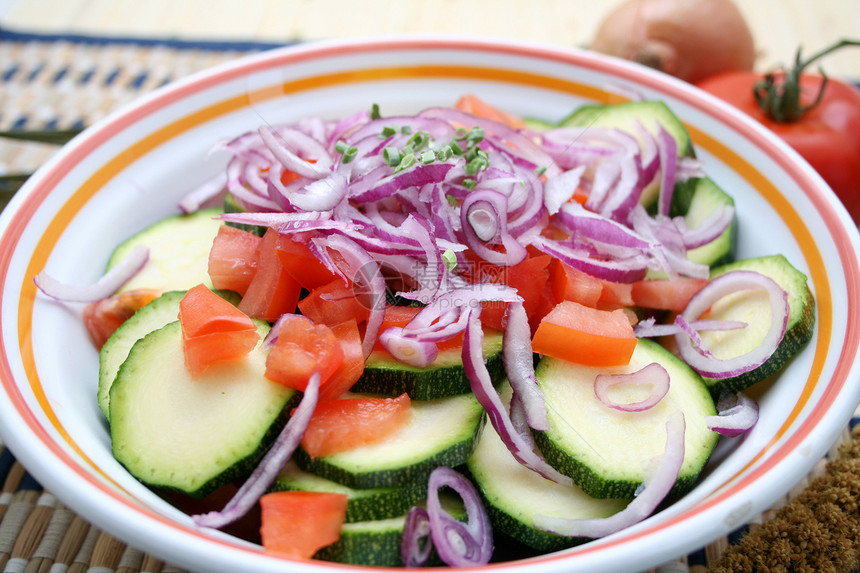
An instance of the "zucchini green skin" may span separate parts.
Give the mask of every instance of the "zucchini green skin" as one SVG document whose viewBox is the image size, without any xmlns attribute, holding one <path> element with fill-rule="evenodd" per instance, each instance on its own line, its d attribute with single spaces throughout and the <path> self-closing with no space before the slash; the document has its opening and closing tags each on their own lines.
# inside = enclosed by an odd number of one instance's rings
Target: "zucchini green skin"
<svg viewBox="0 0 860 573">
<path fill-rule="evenodd" d="M 220 227 L 223 223 L 215 218 L 223 211 L 218 208 L 201 210 L 194 213 L 169 216 L 157 222 L 134 235 L 116 247 L 108 261 L 107 268 L 110 269 L 124 259 L 135 246 L 144 244 L 149 250 L 149 259 L 142 269 L 118 291 L 123 292 L 142 288 L 160 291 L 187 290 L 201 283 L 213 288 L 208 272 L 208 264 L 209 252 Z"/>
<path fill-rule="evenodd" d="M 806 275 L 797 269 L 782 255 L 771 255 L 741 260 L 713 269 L 711 275 L 712 279 L 733 270 L 749 270 L 759 272 L 771 278 L 785 290 L 788 296 L 789 314 L 785 335 L 773 355 L 758 368 L 731 378 L 716 379 L 708 378 L 704 379 L 714 398 L 718 399 L 725 394 L 736 394 L 778 373 L 812 338 L 816 319 L 814 295 L 810 289 Z M 729 332 L 704 332 L 700 333 L 706 347 L 716 354 L 720 345 L 736 346 L 742 334 Z M 752 326 L 766 301 L 762 300 L 760 304 L 753 303 L 749 305 L 745 315 L 735 316 L 735 320 L 745 320 Z"/>
<path fill-rule="evenodd" d="M 623 499 L 600 499 L 591 497 L 576 486 L 569 487 L 556 484 L 523 466 L 511 454 L 492 427 L 486 427 L 467 464 L 468 472 L 481 494 L 495 532 L 500 532 L 533 549 L 544 552 L 560 550 L 586 542 L 586 538 L 565 536 L 537 529 L 533 525 L 536 516 L 541 515 L 577 519 L 601 518 L 611 516 L 624 508 L 630 501 Z M 510 402 L 511 388 L 506 382 L 500 389 L 500 395 L 506 405 Z"/>
<path fill-rule="evenodd" d="M 271 491 L 309 491 L 343 493 L 348 495 L 345 523 L 382 520 L 403 516 L 414 505 L 426 497 L 427 491 L 427 482 L 413 482 L 400 487 L 361 489 L 352 488 L 303 471 L 291 460 L 272 484 Z"/>
<path fill-rule="evenodd" d="M 607 407 L 594 396 L 593 385 L 595 377 L 601 370 L 545 357 L 541 359 L 536 369 L 538 384 L 546 396 L 550 430 L 533 432 L 537 443 L 547 462 L 569 477 L 590 496 L 601 498 L 632 498 L 647 474 L 652 459 L 663 454 L 665 443 L 665 424 L 668 417 L 680 409 L 684 412 L 686 422 L 684 462 L 670 496 L 681 495 L 692 488 L 717 443 L 718 435 L 707 428 L 703 417 L 716 414 L 714 402 L 702 378 L 685 363 L 654 341 L 640 338 L 628 366 L 617 368 L 615 372 L 634 372 L 655 361 L 660 363 L 670 374 L 670 389 L 660 402 L 648 410 L 639 412 L 623 412 Z"/>
<path fill-rule="evenodd" d="M 412 400 L 425 401 L 470 393 L 471 385 L 463 367 L 461 348 L 452 348 L 440 352 L 436 360 L 425 368 L 419 368 L 398 362 L 386 353 L 376 351 L 368 358 L 363 375 L 350 390 L 354 392 L 378 394 L 394 397 L 407 393 Z M 497 382 L 505 377 L 502 350 L 502 333 L 485 333 L 483 345 L 487 368 L 493 381 Z"/>
<path fill-rule="evenodd" d="M 113 455 L 134 477 L 152 488 L 181 492 L 200 499 L 223 485 L 249 475 L 286 423 L 292 407 L 297 404 L 300 394 L 291 388 L 269 381 L 264 377 L 266 352 L 260 343 L 246 358 L 214 366 L 195 379 L 190 378 L 185 366 L 180 322 L 174 321 L 146 335 L 133 345 L 110 390 L 110 428 Z M 258 323 L 261 338 L 268 330 L 268 324 Z"/>
<path fill-rule="evenodd" d="M 328 456 L 312 458 L 299 446 L 293 457 L 299 467 L 305 471 L 356 489 L 398 487 L 417 482 L 426 483 L 432 470 L 439 466 L 455 467 L 464 463 L 469 458 L 484 423 L 484 410 L 472 393 L 429 401 L 412 401 L 412 417 L 407 425 L 384 441 Z"/>
<path fill-rule="evenodd" d="M 110 389 L 121 366 L 135 342 L 147 334 L 177 320 L 180 302 L 186 291 L 167 291 L 137 311 L 122 324 L 106 341 L 99 353 L 99 371 L 98 402 L 100 408 L 108 421 L 110 420 Z M 235 305 L 240 301 L 238 294 L 229 291 L 214 291 L 220 296 Z"/>
</svg>

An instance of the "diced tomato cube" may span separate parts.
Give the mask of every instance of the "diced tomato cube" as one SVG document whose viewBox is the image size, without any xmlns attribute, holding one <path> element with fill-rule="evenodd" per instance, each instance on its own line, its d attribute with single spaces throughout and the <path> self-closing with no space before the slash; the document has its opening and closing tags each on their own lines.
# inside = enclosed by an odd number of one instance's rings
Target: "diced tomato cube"
<svg viewBox="0 0 860 573">
<path fill-rule="evenodd" d="M 100 350 L 109 337 L 129 318 L 138 310 L 159 296 L 160 292 L 152 289 L 136 289 L 138 290 L 125 291 L 89 304 L 83 309 L 83 317 L 85 326 L 96 348 Z"/>
<path fill-rule="evenodd" d="M 254 276 L 257 265 L 257 251 L 261 241 L 260 237 L 250 232 L 227 225 L 221 225 L 209 253 L 208 266 L 208 271 L 214 288 L 234 291 L 244 296 Z"/>
<path fill-rule="evenodd" d="M 317 323 L 331 325 L 338 324 L 351 320 L 361 323 L 366 321 L 370 313 L 370 309 L 357 298 L 352 284 L 345 285 L 342 279 L 337 278 L 310 291 L 308 295 L 298 302 L 298 307 L 301 313 Z"/>
<path fill-rule="evenodd" d="M 289 315 L 283 317 L 276 340 L 267 357 L 266 364 L 266 376 L 271 380 L 299 390 L 304 391 L 311 376 L 317 371 L 320 375 L 321 389 L 341 365 L 344 355 L 342 347 L 331 328 L 325 325 L 315 324 L 308 318 L 300 315 Z"/>
<path fill-rule="evenodd" d="M 637 281 L 631 285 L 631 295 L 634 305 L 654 309 L 675 311 L 680 312 L 684 310 L 692 297 L 696 293 L 708 283 L 708 279 L 678 278 L 680 279 L 658 279 Z"/>
<path fill-rule="evenodd" d="M 508 267 L 498 267 L 498 271 L 487 274 L 489 281 L 503 283 L 516 289 L 518 294 L 524 299 L 523 305 L 529 318 L 529 322 L 533 332 L 541 318 L 552 308 L 552 291 L 549 282 L 551 257 L 547 255 L 537 255 L 528 258 L 514 266 Z M 482 303 L 481 320 L 484 325 L 499 330 L 503 330 L 503 321 L 508 304 L 490 301 Z"/>
<path fill-rule="evenodd" d="M 277 253 L 276 247 L 280 234 L 275 230 L 270 228 L 265 233 L 258 247 L 257 254 L 257 269 L 238 307 L 249 316 L 272 322 L 283 314 L 295 312 L 302 287 L 284 267 Z"/>
<path fill-rule="evenodd" d="M 301 443 L 304 450 L 313 458 L 327 456 L 384 440 L 407 423 L 411 414 L 411 402 L 409 396 L 405 393 L 396 398 L 350 398 L 319 402 Z"/>
<path fill-rule="evenodd" d="M 335 542 L 340 538 L 342 526 L 345 520 L 348 498 L 346 494 L 326 492 L 300 491 L 282 491 L 265 494 L 260 498 L 261 514 L 260 533 L 264 550 L 294 558 L 309 559 L 319 550 Z"/>
<path fill-rule="evenodd" d="M 355 384 L 364 372 L 365 362 L 363 351 L 361 334 L 356 321 L 352 319 L 330 327 L 339 343 L 343 354 L 343 360 L 320 391 L 320 400 L 330 400 L 339 398 Z"/>
<path fill-rule="evenodd" d="M 550 265 L 550 279 L 553 296 L 556 303 L 565 300 L 571 300 L 592 307 L 596 307 L 601 295 L 603 287 L 602 281 L 555 258 Z"/>
<path fill-rule="evenodd" d="M 338 277 L 323 264 L 312 252 L 306 243 L 291 235 L 281 235 L 278 240 L 276 246 L 276 253 L 284 268 L 300 286 L 309 291 L 331 282 Z"/>
<path fill-rule="evenodd" d="M 562 301 L 545 316 L 538 327 L 532 342 L 533 352 L 589 366 L 618 366 L 628 364 L 637 343 L 631 323 L 625 311 L 620 309 L 611 311 L 595 309 L 572 301 Z"/>
<path fill-rule="evenodd" d="M 259 335 L 256 327 L 251 319 L 231 304 L 214 293 L 201 283 L 189 290 L 182 299 L 178 316 L 182 330 L 184 355 L 187 368 L 192 377 L 198 377 L 213 364 L 245 357 L 258 343 Z"/>
</svg>

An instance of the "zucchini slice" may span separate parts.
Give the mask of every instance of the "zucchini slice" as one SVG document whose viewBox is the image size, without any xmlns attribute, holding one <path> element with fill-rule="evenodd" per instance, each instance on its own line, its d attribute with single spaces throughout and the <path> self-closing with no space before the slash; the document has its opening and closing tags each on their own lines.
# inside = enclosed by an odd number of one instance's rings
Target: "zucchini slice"
<svg viewBox="0 0 860 573">
<path fill-rule="evenodd" d="M 175 215 L 164 218 L 134 235 L 116 247 L 108 262 L 107 268 L 110 269 L 124 259 L 135 246 L 144 245 L 149 248 L 149 259 L 143 269 L 121 288 L 121 292 L 144 288 L 162 291 L 177 290 L 186 290 L 198 284 L 203 283 L 212 288 L 208 270 L 209 251 L 220 227 L 223 223 L 215 218 L 223 211 L 217 208 L 205 209 L 189 214 Z"/>
<path fill-rule="evenodd" d="M 299 393 L 285 386 L 270 381 L 264 376 L 267 351 L 259 344 L 246 358 L 214 366 L 193 380 L 185 366 L 180 322 L 174 321 L 144 336 L 133 345 L 110 390 L 110 431 L 114 457 L 134 476 L 151 487 L 183 492 L 198 498 L 233 480 L 245 477 L 253 468 L 287 421 L 288 414 Z M 257 323 L 262 338 L 268 330 L 268 324 Z"/>
<path fill-rule="evenodd" d="M 789 314 L 785 335 L 772 356 L 758 368 L 731 378 L 716 379 L 704 378 L 715 400 L 724 394 L 735 394 L 779 372 L 791 358 L 803 348 L 812 337 L 815 321 L 815 299 L 809 287 L 806 275 L 797 269 L 782 255 L 770 255 L 737 261 L 712 270 L 711 278 L 736 270 L 747 270 L 756 271 L 773 279 L 788 294 Z M 745 353 L 760 342 L 768 328 L 771 321 L 767 294 L 762 291 L 746 291 L 725 298 L 711 308 L 707 318 L 726 320 L 737 320 L 746 322 L 748 326 L 740 330 L 714 331 L 702 331 L 700 335 L 706 348 L 718 358 L 728 358 Z"/>
<path fill-rule="evenodd" d="M 138 310 L 121 325 L 106 341 L 99 353 L 99 369 L 98 404 L 107 420 L 110 421 L 110 389 L 122 364 L 128 356 L 130 350 L 134 343 L 147 334 L 177 320 L 179 304 L 186 291 L 168 291 Z M 239 296 L 231 291 L 214 291 L 233 304 L 238 304 Z"/>
<path fill-rule="evenodd" d="M 272 491 L 292 490 L 343 493 L 349 495 L 345 523 L 380 520 L 403 516 L 414 505 L 427 496 L 427 484 L 423 482 L 413 482 L 400 487 L 361 489 L 352 488 L 303 471 L 291 460 L 277 477 L 271 488 Z"/>
<path fill-rule="evenodd" d="M 536 371 L 539 386 L 545 395 L 548 410 L 549 430 L 535 433 L 535 439 L 548 462 L 570 478 L 589 495 L 600 498 L 632 498 L 647 474 L 653 459 L 663 455 L 666 439 L 666 419 L 680 409 L 686 418 L 685 457 L 678 479 L 670 495 L 681 494 L 691 488 L 716 445 L 718 434 L 708 429 L 703 417 L 716 414 L 714 402 L 701 377 L 681 360 L 654 341 L 640 338 L 628 366 L 604 370 L 545 357 L 539 362 Z M 654 362 L 663 366 L 670 375 L 669 390 L 662 400 L 650 409 L 638 412 L 624 412 L 606 406 L 595 396 L 594 381 L 597 374 L 609 372 L 626 373 L 637 371 Z M 633 402 L 643 398 L 632 394 L 621 400 Z"/>
<path fill-rule="evenodd" d="M 402 515 L 386 519 L 346 523 L 342 526 L 340 538 L 334 543 L 321 549 L 314 555 L 314 559 L 357 565 L 385 567 L 403 567 L 400 546 L 408 510 Z M 456 519 L 465 520 L 467 516 L 462 501 L 458 498 L 443 491 L 440 495 L 440 500 L 444 509 Z M 445 565 L 433 548 L 426 565 L 431 566 L 440 566 Z M 423 500 L 418 505 L 426 505 Z"/>
<path fill-rule="evenodd" d="M 473 453 L 467 463 L 469 474 L 480 491 L 495 531 L 501 532 L 531 548 L 541 551 L 556 551 L 582 543 L 587 539 L 569 537 L 536 529 L 533 525 L 536 515 L 583 519 L 608 517 L 623 509 L 630 501 L 623 499 L 599 499 L 590 496 L 577 486 L 566 487 L 546 479 L 519 463 L 504 444 L 492 426 L 484 429 Z M 512 393 L 508 383 L 500 387 L 500 395 L 507 407 Z"/>
<path fill-rule="evenodd" d="M 394 397 L 407 393 L 412 400 L 427 401 L 471 392 L 471 385 L 463 367 L 462 348 L 450 348 L 439 352 L 436 359 L 425 368 L 419 368 L 401 363 L 385 352 L 375 351 L 368 357 L 363 375 L 350 390 L 354 392 L 376 394 Z M 484 356 L 492 379 L 497 382 L 505 376 L 502 355 L 502 333 L 497 331 L 485 332 L 483 343 Z"/>
<path fill-rule="evenodd" d="M 467 460 L 482 426 L 484 410 L 472 393 L 429 401 L 412 401 L 412 417 L 405 426 L 384 441 L 328 456 L 312 458 L 300 446 L 292 457 L 303 470 L 350 487 L 360 489 L 388 487 L 399 487 L 416 482 L 426 483 L 430 473 L 438 466 L 456 467 Z"/>
</svg>

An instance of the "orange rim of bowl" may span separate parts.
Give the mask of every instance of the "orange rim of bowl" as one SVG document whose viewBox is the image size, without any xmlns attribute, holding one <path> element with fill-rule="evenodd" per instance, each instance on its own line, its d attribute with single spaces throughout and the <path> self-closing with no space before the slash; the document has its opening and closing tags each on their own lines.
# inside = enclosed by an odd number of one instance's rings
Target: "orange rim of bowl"
<svg viewBox="0 0 860 573">
<path fill-rule="evenodd" d="M 821 194 L 809 191 L 817 185 L 806 170 L 774 149 L 773 141 L 735 116 L 705 107 L 696 95 L 624 65 L 542 48 L 468 41 L 400 40 L 341 45 L 335 44 L 309 50 L 289 50 L 225 67 L 160 93 L 107 122 L 78 143 L 32 186 L 28 195 L 0 239 L 0 276 L 7 278 L 18 237 L 46 197 L 83 157 L 112 137 L 161 108 L 194 94 L 250 73 L 311 60 L 354 54 L 356 49 L 369 53 L 390 50 L 458 50 L 540 58 L 628 78 L 714 117 L 755 144 L 797 182 L 817 208 L 838 249 L 849 292 L 858 292 L 858 261 L 839 215 Z M 245 95 L 225 99 L 167 125 L 117 154 L 89 177 L 61 207 L 31 257 L 20 290 L 18 333 L 26 376 L 43 413 L 72 450 L 98 473 L 121 490 L 78 446 L 59 421 L 49 403 L 40 382 L 30 341 L 36 291 L 31 278 L 44 267 L 64 229 L 93 195 L 138 156 L 151 150 L 193 127 L 244 107 L 250 100 L 257 101 L 323 87 L 379 80 L 445 78 L 493 80 L 505 83 L 534 86 L 603 103 L 619 100 L 616 94 L 581 83 L 540 74 L 491 67 L 456 65 L 406 65 L 394 67 L 373 67 L 307 77 L 256 90 L 252 99 Z M 675 517 L 611 542 L 579 547 L 577 553 L 598 551 L 648 535 L 704 512 L 762 477 L 801 443 L 826 414 L 847 381 L 860 336 L 857 317 L 850 313 L 842 352 L 834 372 L 820 398 L 801 425 L 786 438 L 786 434 L 808 403 L 823 371 L 833 324 L 831 297 L 818 297 L 818 335 L 812 366 L 800 398 L 773 439 L 744 468 L 720 487 L 719 492 Z M 791 230 L 806 259 L 812 283 L 820 294 L 831 290 L 820 252 L 801 216 L 767 178 L 734 151 L 700 130 L 688 126 L 695 145 L 710 152 L 739 174 L 766 199 Z M 249 547 L 220 540 L 176 523 L 155 510 L 146 510 L 99 481 L 52 438 L 31 410 L 16 385 L 5 346 L 0 349 L 0 382 L 24 422 L 50 452 L 92 485 L 120 503 L 169 526 L 238 549 L 257 552 Z M 561 554 L 550 554 L 537 558 L 545 560 L 569 558 Z"/>
</svg>

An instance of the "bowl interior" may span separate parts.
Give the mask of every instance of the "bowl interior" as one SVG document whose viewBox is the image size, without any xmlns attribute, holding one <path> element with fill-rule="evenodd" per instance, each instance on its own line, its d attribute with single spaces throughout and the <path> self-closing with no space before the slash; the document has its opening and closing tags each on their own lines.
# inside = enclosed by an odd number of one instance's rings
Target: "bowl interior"
<svg viewBox="0 0 860 573">
<path fill-rule="evenodd" d="M 188 568 L 211 571 L 274 571 L 280 561 L 261 554 L 257 547 L 220 533 L 194 529 L 189 518 L 134 480 L 112 457 L 106 423 L 96 405 L 98 354 L 88 341 L 77 306 L 58 304 L 36 294 L 31 277 L 44 268 L 61 280 L 85 285 L 98 279 L 113 248 L 134 232 L 177 210 L 182 195 L 225 167 L 226 155 L 209 151 L 213 143 L 269 123 L 293 122 L 309 116 L 344 117 L 378 103 L 384 115 L 416 112 L 425 107 L 452 104 L 460 94 L 473 93 L 502 108 L 527 117 L 558 121 L 580 104 L 624 101 L 626 92 L 666 101 L 687 125 L 704 168 L 736 201 L 739 232 L 737 258 L 781 253 L 808 276 L 818 304 L 815 337 L 778 378 L 754 388 L 761 407 L 759 424 L 744 438 L 722 440 L 698 486 L 682 500 L 630 530 L 568 551 L 497 567 L 535 571 L 586 571 L 598 564 L 613 570 L 638 570 L 695 549 L 737 527 L 789 490 L 820 458 L 842 430 L 857 404 L 857 231 L 822 181 L 780 142 L 724 106 L 677 81 L 631 65 L 590 54 L 533 46 L 458 39 L 392 39 L 388 40 L 312 44 L 272 51 L 189 78 L 151 95 L 94 126 L 50 161 L 4 211 L 0 220 L 0 271 L 3 281 L 0 428 L 4 440 L 40 482 L 82 515 L 135 545 Z M 294 570 L 340 569 L 325 563 L 292 563 Z"/>
</svg>

